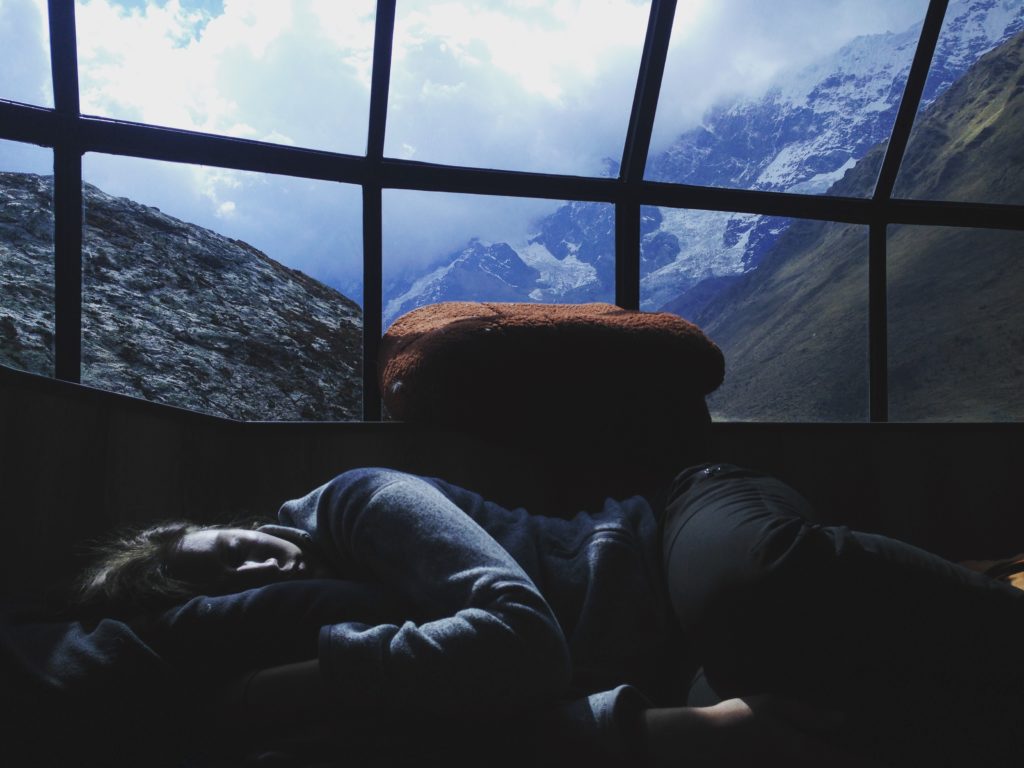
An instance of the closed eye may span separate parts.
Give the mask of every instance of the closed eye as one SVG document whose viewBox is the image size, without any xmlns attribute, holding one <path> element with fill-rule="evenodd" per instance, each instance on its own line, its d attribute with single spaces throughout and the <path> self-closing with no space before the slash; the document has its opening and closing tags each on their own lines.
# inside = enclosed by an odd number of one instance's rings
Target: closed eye
<svg viewBox="0 0 1024 768">
<path fill-rule="evenodd" d="M 230 538 L 221 546 L 220 551 L 221 560 L 224 565 L 229 568 L 234 569 L 241 565 L 244 561 L 244 557 L 243 548 L 238 537 L 236 536 Z"/>
</svg>

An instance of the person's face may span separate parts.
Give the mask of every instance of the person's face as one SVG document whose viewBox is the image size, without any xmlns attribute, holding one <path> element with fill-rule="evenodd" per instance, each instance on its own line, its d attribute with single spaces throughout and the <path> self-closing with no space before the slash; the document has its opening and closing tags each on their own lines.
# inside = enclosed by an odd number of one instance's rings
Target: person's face
<svg viewBox="0 0 1024 768">
<path fill-rule="evenodd" d="M 194 584 L 198 584 L 220 593 L 240 591 L 283 580 L 310 577 L 311 571 L 301 548 L 289 540 L 258 530 L 229 528 L 201 530 L 185 534 L 168 566 L 172 575 Z"/>
</svg>

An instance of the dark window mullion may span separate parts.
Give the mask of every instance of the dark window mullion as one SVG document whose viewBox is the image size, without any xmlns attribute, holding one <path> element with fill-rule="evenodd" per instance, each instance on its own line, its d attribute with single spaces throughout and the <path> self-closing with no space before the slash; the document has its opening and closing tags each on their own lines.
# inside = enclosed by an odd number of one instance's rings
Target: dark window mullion
<svg viewBox="0 0 1024 768">
<path fill-rule="evenodd" d="M 363 245 L 363 420 L 376 421 L 381 419 L 381 401 L 377 378 L 377 368 L 382 327 L 382 190 L 379 185 L 367 184 L 363 186 L 362 203 Z"/>
<path fill-rule="evenodd" d="M 82 173 L 81 152 L 78 136 L 79 102 L 74 4 L 65 0 L 49 0 L 49 26 L 52 75 L 57 126 L 54 150 L 54 271 L 55 279 L 54 338 L 55 377 L 77 383 L 81 376 L 81 327 L 82 287 L 81 283 L 82 209 Z"/>
<path fill-rule="evenodd" d="M 82 325 L 81 321 L 82 291 L 81 249 L 82 243 L 82 186 L 81 155 L 76 149 L 60 144 L 54 150 L 54 243 L 55 262 L 54 269 L 55 291 L 54 335 L 55 377 L 78 383 L 81 376 L 81 353 Z"/>
<path fill-rule="evenodd" d="M 888 222 L 892 224 L 904 224 L 1013 230 L 1024 230 L 1024 206 L 1007 204 L 975 203 L 902 199 L 893 199 L 885 202 L 885 209 Z"/>
<path fill-rule="evenodd" d="M 868 337 L 869 391 L 869 419 L 873 422 L 888 422 L 887 281 L 887 223 L 883 220 L 875 220 L 869 226 L 868 279 Z"/>
<path fill-rule="evenodd" d="M 874 206 L 870 200 L 795 193 L 699 186 L 646 181 L 640 187 L 642 202 L 647 205 L 725 212 L 735 212 L 864 224 L 870 221 Z"/>
<path fill-rule="evenodd" d="M 377 377 L 377 369 L 382 331 L 383 247 L 381 164 L 384 147 L 395 16 L 395 0 L 378 0 L 376 13 L 366 161 L 366 181 L 363 185 L 363 411 L 363 420 L 376 421 L 381 420 L 381 400 Z"/>
<path fill-rule="evenodd" d="M 57 112 L 62 115 L 76 118 L 79 114 L 79 103 L 76 29 L 75 24 L 74 3 L 67 0 L 49 0 L 48 5 L 51 61 L 55 107 Z"/>
<path fill-rule="evenodd" d="M 366 162 L 363 157 L 297 147 L 273 144 L 225 136 L 85 116 L 78 120 L 79 137 L 83 151 L 171 162 L 227 168 L 258 173 L 282 174 L 296 177 L 359 184 L 365 179 Z"/>
<path fill-rule="evenodd" d="M 643 177 L 650 145 L 657 104 L 665 66 L 677 0 L 653 0 L 649 16 L 649 20 L 625 142 L 620 171 L 620 178 L 630 183 L 639 183 Z"/>
<path fill-rule="evenodd" d="M 633 197 L 629 196 L 615 204 L 615 245 L 616 251 L 615 274 L 615 303 L 620 307 L 627 309 L 638 309 L 640 298 L 639 270 L 640 252 L 640 231 L 641 211 L 639 202 Z"/>
<path fill-rule="evenodd" d="M 497 170 L 440 165 L 388 158 L 372 170 L 373 175 L 379 173 L 380 182 L 386 188 L 524 197 L 551 199 L 567 199 L 596 202 L 613 202 L 621 193 L 622 183 L 616 179 Z"/>
<path fill-rule="evenodd" d="M 84 117 L 76 122 L 82 150 L 136 157 L 356 184 L 369 180 L 390 188 L 614 203 L 622 195 L 622 182 L 618 179 L 530 173 L 438 165 L 391 158 L 371 165 L 366 158 L 136 124 Z M 875 204 L 869 199 L 710 187 L 643 181 L 637 186 L 642 205 L 761 214 L 865 224 L 872 219 Z M 886 202 L 886 216 L 890 222 L 1009 229 L 1024 229 L 1021 205 L 947 201 L 895 199 Z M 0 101 L 0 138 L 52 146 L 65 135 L 58 128 L 58 117 L 52 110 Z"/>
<path fill-rule="evenodd" d="M 640 230 L 641 212 L 639 191 L 643 180 L 676 5 L 676 0 L 652 0 L 648 24 L 625 141 L 620 168 L 619 182 L 626 187 L 615 203 L 615 300 L 617 305 L 629 309 L 638 309 L 640 300 Z"/>
<path fill-rule="evenodd" d="M 885 201 L 890 199 L 916 117 L 947 8 L 949 0 L 931 0 L 924 22 L 901 102 L 876 185 L 873 199 Z"/>
<path fill-rule="evenodd" d="M 367 157 L 372 162 L 379 162 L 383 155 L 391 65 L 395 16 L 395 0 L 378 0 L 376 14 L 368 130 Z"/>
<path fill-rule="evenodd" d="M 57 117 L 54 110 L 0 99 L 0 139 L 29 143 L 52 147 L 58 134 Z"/>
<path fill-rule="evenodd" d="M 887 228 L 893 188 L 908 144 L 911 131 L 917 114 L 948 5 L 948 0 L 931 0 L 922 28 L 918 44 L 874 192 L 873 199 L 877 206 L 869 229 L 868 280 L 869 417 L 872 422 L 888 422 L 887 281 Z"/>
</svg>

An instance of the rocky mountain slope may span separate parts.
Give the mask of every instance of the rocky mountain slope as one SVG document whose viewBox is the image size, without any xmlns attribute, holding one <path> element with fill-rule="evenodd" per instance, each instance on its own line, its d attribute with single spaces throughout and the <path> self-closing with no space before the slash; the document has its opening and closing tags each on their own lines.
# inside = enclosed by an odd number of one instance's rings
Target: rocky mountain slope
<svg viewBox="0 0 1024 768">
<path fill-rule="evenodd" d="M 867 227 L 802 221 L 790 227 L 756 269 L 737 279 L 711 299 L 695 319 L 721 345 L 728 361 L 725 385 L 713 396 L 712 407 L 718 418 L 772 420 L 864 420 L 867 414 Z M 1024 232 L 893 225 L 888 236 L 888 294 L 890 418 L 894 420 L 1015 420 L 1024 418 L 1024 274 Z M 922 114 L 904 164 L 903 194 L 914 198 L 982 200 L 1024 204 L 1024 33 L 1020 33 L 983 58 Z M 885 149 L 884 143 L 872 149 L 830 192 L 841 195 L 864 195 L 873 187 Z"/>
<path fill-rule="evenodd" d="M 54 372 L 53 345 L 54 299 L 52 178 L 12 173 L 0 173 L 0 363 L 31 372 L 52 376 Z"/>
<path fill-rule="evenodd" d="M 858 37 L 831 56 L 802 71 L 789 73 L 759 99 L 722 104 L 709 111 L 700 126 L 681 134 L 667 150 L 650 158 L 646 176 L 652 180 L 821 194 L 844 175 L 874 144 L 888 138 L 921 28 L 916 26 L 902 32 Z M 464 249 L 443 257 L 430 269 L 387 287 L 384 322 L 431 300 L 500 299 L 526 301 L 612 301 L 614 296 L 614 216 L 609 205 L 570 202 L 537 223 L 537 233 L 526 245 L 480 244 L 476 247 L 503 248 L 505 268 L 519 277 L 508 281 L 473 259 L 463 259 Z M 784 219 L 751 215 L 649 208 L 645 210 L 642 232 L 641 297 L 643 309 L 667 308 L 689 317 L 734 278 L 756 267 L 791 223 Z M 927 105 L 954 82 L 984 53 L 1024 28 L 1023 0 L 952 0 L 947 13 L 947 32 L 940 39 L 923 99 Z"/>
<path fill-rule="evenodd" d="M 166 215 L 155 208 L 108 195 L 88 183 L 83 188 L 85 215 L 83 254 L 82 382 L 97 387 L 227 417 L 252 420 L 361 419 L 361 372 L 362 314 L 357 305 L 336 291 L 277 262 L 251 246 Z M 52 178 L 29 174 L 0 172 L 0 363 L 47 375 L 53 374 Z"/>
</svg>

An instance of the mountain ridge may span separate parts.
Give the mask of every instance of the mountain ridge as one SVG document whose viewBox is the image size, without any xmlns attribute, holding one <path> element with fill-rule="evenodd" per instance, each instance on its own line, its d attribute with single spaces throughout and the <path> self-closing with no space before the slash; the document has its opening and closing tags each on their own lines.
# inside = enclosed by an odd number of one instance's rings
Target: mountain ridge
<svg viewBox="0 0 1024 768">
<path fill-rule="evenodd" d="M 246 420 L 361 419 L 362 312 L 356 304 L 328 286 L 279 263 L 252 246 L 164 214 L 156 208 L 107 194 L 90 184 L 83 184 L 84 220 L 82 258 L 82 383 L 92 386 L 227 417 Z M 0 265 L 6 278 L 0 282 L 0 363 L 53 376 L 53 249 L 52 176 L 0 172 Z"/>
</svg>

